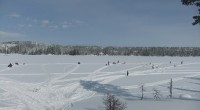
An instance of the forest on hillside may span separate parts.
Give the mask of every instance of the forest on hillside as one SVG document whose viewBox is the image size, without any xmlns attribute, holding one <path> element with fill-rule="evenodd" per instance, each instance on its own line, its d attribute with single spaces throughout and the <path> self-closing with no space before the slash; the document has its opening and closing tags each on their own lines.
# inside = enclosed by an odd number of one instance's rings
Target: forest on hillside
<svg viewBox="0 0 200 110">
<path fill-rule="evenodd" d="M 64 45 L 47 44 L 34 42 L 28 41 L 13 41 L 11 42 L 4 42 L 0 43 L 0 53 L 5 54 L 17 54 L 36 55 L 50 55 L 48 54 L 55 55 L 109 55 L 132 56 L 130 55 L 137 56 L 200 56 L 200 47 L 121 47 L 109 46 L 105 47 L 99 46 L 73 46 L 69 45 L 63 46 Z"/>
</svg>

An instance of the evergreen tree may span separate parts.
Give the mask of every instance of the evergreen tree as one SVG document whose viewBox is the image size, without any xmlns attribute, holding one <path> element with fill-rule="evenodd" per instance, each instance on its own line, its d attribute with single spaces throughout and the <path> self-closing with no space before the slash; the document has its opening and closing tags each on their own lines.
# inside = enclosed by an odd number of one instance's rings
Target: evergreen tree
<svg viewBox="0 0 200 110">
<path fill-rule="evenodd" d="M 200 26 L 200 0 L 181 0 L 182 4 L 187 6 L 190 5 L 196 5 L 194 6 L 198 7 L 198 11 L 199 11 L 197 15 L 195 16 L 193 16 L 194 22 L 192 24 L 194 25 L 199 24 Z"/>
</svg>

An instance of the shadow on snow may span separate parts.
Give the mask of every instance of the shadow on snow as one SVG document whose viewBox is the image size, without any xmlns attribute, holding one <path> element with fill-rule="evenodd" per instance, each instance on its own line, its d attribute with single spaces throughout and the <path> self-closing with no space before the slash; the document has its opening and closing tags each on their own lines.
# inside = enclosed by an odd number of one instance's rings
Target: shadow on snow
<svg viewBox="0 0 200 110">
<path fill-rule="evenodd" d="M 191 92 L 200 92 L 200 91 L 196 90 L 187 89 L 174 87 L 174 89 L 179 90 Z"/>
<path fill-rule="evenodd" d="M 111 93 L 112 94 L 120 97 L 121 96 L 126 98 L 124 99 L 131 100 L 137 100 L 141 98 L 137 96 L 134 96 L 128 92 L 127 91 L 126 89 L 123 89 L 117 86 L 116 86 L 109 84 L 100 84 L 99 82 L 95 81 L 85 81 L 81 80 L 80 83 L 83 87 L 85 89 L 97 92 L 103 94 Z"/>
<path fill-rule="evenodd" d="M 200 82 L 200 78 L 196 77 L 186 77 L 184 78 L 195 80 L 199 80 Z"/>
<path fill-rule="evenodd" d="M 200 85 L 200 83 L 192 82 L 188 82 L 190 83 L 198 85 Z"/>
</svg>

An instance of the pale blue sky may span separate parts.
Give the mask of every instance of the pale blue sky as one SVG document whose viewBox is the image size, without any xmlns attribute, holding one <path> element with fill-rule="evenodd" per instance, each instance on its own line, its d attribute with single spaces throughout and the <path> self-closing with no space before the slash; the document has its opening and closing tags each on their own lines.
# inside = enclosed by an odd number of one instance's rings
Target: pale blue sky
<svg viewBox="0 0 200 110">
<path fill-rule="evenodd" d="M 179 0 L 0 0 L 0 41 L 21 40 L 29 40 L 47 43 L 53 43 L 67 45 L 89 45 L 112 46 L 185 46 L 183 47 L 190 46 L 200 47 L 200 25 L 192 26 L 192 16 L 198 13 L 196 7 L 189 7 L 183 6 Z"/>
</svg>

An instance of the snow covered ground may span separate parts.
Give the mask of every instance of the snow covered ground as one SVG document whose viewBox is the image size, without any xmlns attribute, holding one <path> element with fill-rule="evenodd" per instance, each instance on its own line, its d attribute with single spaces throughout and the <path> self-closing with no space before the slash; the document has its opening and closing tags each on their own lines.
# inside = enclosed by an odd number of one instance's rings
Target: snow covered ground
<svg viewBox="0 0 200 110">
<path fill-rule="evenodd" d="M 111 93 L 123 101 L 127 104 L 127 110 L 200 110 L 200 57 L 147 57 L 125 56 L 67 56 L 41 55 L 37 56 L 21 55 L 0 55 L 0 110 L 100 110 L 103 105 L 102 103 L 102 99 L 107 93 Z M 169 99 L 169 90 L 168 88 L 171 77 L 173 80 L 173 98 Z M 160 91 L 161 96 L 159 100 L 155 100 L 153 96 L 153 87 Z M 141 95 L 140 86 L 144 84 L 145 91 L 144 96 L 144 100 L 140 100 Z M 11 68 L 6 67 L 10 63 L 15 63 L 16 61 L 20 65 L 15 65 Z M 129 71 L 129 76 L 125 76 L 127 71 Z M 108 61 L 111 62 L 109 66 L 106 65 Z M 182 60 L 184 64 L 180 64 Z M 114 62 L 118 64 L 111 64 Z M 82 64 L 78 64 L 79 61 Z"/>
</svg>

